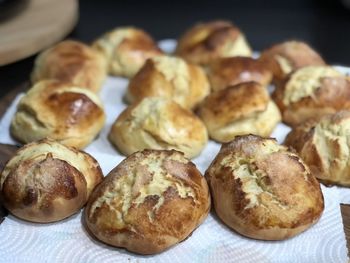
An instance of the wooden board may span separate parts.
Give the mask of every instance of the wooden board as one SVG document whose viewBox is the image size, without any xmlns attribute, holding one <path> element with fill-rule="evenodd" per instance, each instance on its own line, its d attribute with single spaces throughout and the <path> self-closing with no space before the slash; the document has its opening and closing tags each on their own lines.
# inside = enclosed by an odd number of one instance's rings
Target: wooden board
<svg viewBox="0 0 350 263">
<path fill-rule="evenodd" d="M 78 2 L 75 0 L 31 0 L 23 11 L 11 19 L 7 20 L 0 25 L 0 66 L 8 64 L 27 57 L 49 46 L 65 37 L 73 28 L 77 22 L 78 14 Z"/>
</svg>

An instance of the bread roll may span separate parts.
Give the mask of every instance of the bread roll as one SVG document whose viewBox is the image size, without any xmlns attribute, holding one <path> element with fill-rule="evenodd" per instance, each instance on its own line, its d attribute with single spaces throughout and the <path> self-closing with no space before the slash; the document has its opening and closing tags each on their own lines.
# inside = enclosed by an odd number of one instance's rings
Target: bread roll
<svg viewBox="0 0 350 263">
<path fill-rule="evenodd" d="M 101 184 L 92 193 L 85 210 L 85 219 L 88 227 L 92 234 L 102 241 L 113 246 L 125 248 L 130 251 L 141 254 L 152 254 L 159 253 L 185 239 L 204 221 L 210 211 L 210 199 L 208 187 L 204 178 L 196 168 L 194 164 L 185 158 L 182 153 L 175 151 L 144 150 L 133 154 L 127 158 L 111 171 Z"/>
<path fill-rule="evenodd" d="M 350 150 L 350 142 L 348 139 L 350 135 L 350 111 L 340 111 L 332 115 L 325 116 L 319 121 L 309 121 L 296 127 L 287 135 L 285 143 L 286 145 L 294 148 L 305 162 L 309 165 L 310 169 L 314 175 L 324 183 L 329 184 L 336 184 L 350 187 L 350 162 L 348 161 L 350 157 L 349 148 Z"/>
<path fill-rule="evenodd" d="M 188 64 L 183 60 L 179 58 L 166 56 L 162 56 L 147 60 L 145 64 L 135 76 L 130 81 L 126 95 L 126 99 L 131 103 L 138 101 L 146 97 L 155 96 L 163 97 L 172 99 L 183 107 L 188 109 L 193 108 L 209 94 L 210 90 L 210 86 L 205 73 L 199 66 Z"/>
<path fill-rule="evenodd" d="M 278 84 L 285 79 L 288 74 L 297 69 L 307 66 L 322 66 L 326 64 L 319 54 L 308 45 L 306 43 L 298 41 L 287 41 L 282 43 L 277 44 L 263 51 L 259 60 L 267 67 L 273 72 L 273 78 L 275 83 Z"/>
<path fill-rule="evenodd" d="M 225 89 L 214 92 L 207 96 L 203 102 L 199 107 L 198 113 L 206 126 L 210 137 L 219 142 L 228 142 L 238 135 L 251 134 L 249 133 L 265 136 L 269 136 L 281 118 L 279 110 L 269 96 L 266 88 L 255 82 L 248 82 L 239 84 L 234 86 L 230 86 Z"/>
<path fill-rule="evenodd" d="M 265 240 L 280 240 L 292 237 L 307 229 L 318 221 L 324 208 L 323 196 L 318 182 L 309 169 L 297 155 L 287 151 L 286 147 L 278 145 L 274 139 L 267 139 L 252 135 L 238 136 L 231 142 L 223 145 L 220 151 L 205 173 L 211 192 L 216 213 L 223 222 L 238 233 L 251 238 Z"/>
<path fill-rule="evenodd" d="M 113 125 L 109 135 L 111 141 L 123 154 L 127 155 L 145 149 L 164 149 L 168 150 L 173 149 L 181 151 L 189 158 L 193 158 L 199 154 L 207 144 L 208 137 L 206 128 L 200 119 L 190 111 L 181 107 L 176 103 L 169 99 L 157 97 L 148 97 L 124 110 L 116 120 Z"/>
<path fill-rule="evenodd" d="M 140 29 L 132 27 L 119 27 L 105 34 L 93 43 L 93 48 L 101 52 L 108 62 L 108 70 L 110 74 L 117 76 L 121 76 L 130 78 L 136 74 L 137 72 L 143 65 L 147 59 L 156 56 L 163 54 L 149 34 Z"/>
<path fill-rule="evenodd" d="M 106 61 L 101 55 L 90 47 L 77 41 L 68 40 L 59 43 L 43 52 L 36 58 L 31 77 L 33 83 L 34 83 L 47 79 L 56 79 L 65 82 L 69 82 L 79 87 L 88 89 L 94 92 L 98 92 L 101 88 L 106 76 Z"/>
<path fill-rule="evenodd" d="M 11 133 L 15 138 L 21 142 L 26 143 L 49 137 L 58 141 L 68 146 L 73 146 L 77 148 L 83 148 L 92 141 L 103 127 L 105 120 L 105 114 L 100 99 L 92 92 L 88 90 L 80 88 L 74 85 L 54 80 L 46 80 L 36 83 L 21 99 L 17 107 L 17 111 L 14 116 L 11 123 Z"/>
<path fill-rule="evenodd" d="M 217 91 L 225 88 L 231 85 L 236 85 L 245 82 L 250 82 L 252 81 L 257 82 L 266 87 L 271 81 L 272 77 L 272 73 L 261 63 L 259 61 L 249 57 L 231 57 L 229 58 L 220 58 L 215 60 L 208 65 L 208 78 L 209 78 L 212 90 Z"/>
<path fill-rule="evenodd" d="M 327 114 L 334 113 L 342 109 L 350 109 L 350 82 L 348 78 L 333 68 L 328 66 L 309 66 L 297 70 L 288 77 L 284 84 L 277 88 L 274 92 L 272 96 L 282 113 L 283 121 L 287 124 L 293 126 L 297 125 L 311 118 L 318 119 Z"/>
<path fill-rule="evenodd" d="M 61 220 L 75 213 L 84 206 L 93 189 L 103 178 L 102 172 L 99 165 L 95 159 L 88 154 L 66 146 L 52 140 L 46 139 L 28 144 L 19 149 L 11 159 L 7 163 L 0 176 L 0 195 L 3 205 L 14 215 L 22 219 L 35 222 L 45 223 Z"/>
<path fill-rule="evenodd" d="M 180 37 L 176 50 L 176 55 L 182 57 L 192 63 L 206 65 L 215 59 L 223 57 L 244 56 L 251 56 L 252 52 L 242 32 L 234 25 L 228 21 L 210 21 L 212 22 L 200 23 L 189 29 L 184 35 Z"/>
</svg>

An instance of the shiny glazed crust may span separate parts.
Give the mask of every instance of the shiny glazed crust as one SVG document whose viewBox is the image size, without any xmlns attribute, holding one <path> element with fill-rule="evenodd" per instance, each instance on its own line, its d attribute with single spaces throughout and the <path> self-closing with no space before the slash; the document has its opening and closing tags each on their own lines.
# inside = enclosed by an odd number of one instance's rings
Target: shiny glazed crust
<svg viewBox="0 0 350 263">
<path fill-rule="evenodd" d="M 12 120 L 11 125 L 11 133 L 15 138 L 21 142 L 26 143 L 49 137 L 58 141 L 68 146 L 72 146 L 82 149 L 92 141 L 103 127 L 105 120 L 105 114 L 99 98 L 91 91 L 77 87 L 71 84 L 52 80 L 45 80 L 37 83 L 28 91 L 20 101 L 17 107 L 17 111 Z"/>
<path fill-rule="evenodd" d="M 200 154 L 200 153 L 207 144 L 208 138 L 206 127 L 198 117 L 190 111 L 183 108 L 171 100 L 159 97 L 148 97 L 124 110 L 114 123 L 108 137 L 114 145 L 125 155 L 129 155 L 137 151 L 145 149 L 162 149 L 166 150 L 175 149 L 183 152 L 187 158 L 192 158 Z"/>
<path fill-rule="evenodd" d="M 194 164 L 184 158 L 182 153 L 175 151 L 144 150 L 133 154 L 127 158 L 111 171 L 100 185 L 93 192 L 85 210 L 85 218 L 88 228 L 96 238 L 113 246 L 125 248 L 130 251 L 141 254 L 155 254 L 163 251 L 188 237 L 203 221 L 208 215 L 210 208 L 210 199 L 208 187 L 204 178 L 196 168 Z"/>
<path fill-rule="evenodd" d="M 68 82 L 80 87 L 88 89 L 94 92 L 99 92 L 106 77 L 106 61 L 101 55 L 90 47 L 77 41 L 68 40 L 59 43 L 56 45 L 41 53 L 36 59 L 33 71 L 31 77 L 33 83 L 48 79 L 56 79 L 64 82 Z"/>
<path fill-rule="evenodd" d="M 213 21 L 205 23 L 199 23 L 188 30 L 184 35 L 180 37 L 175 54 L 181 57 L 192 63 L 205 65 L 218 58 L 222 57 L 245 56 L 251 56 L 252 52 L 244 36 L 240 30 L 230 22 L 226 21 Z"/>
<path fill-rule="evenodd" d="M 17 151 L 15 155 L 8 161 L 0 176 L 0 196 L 3 204 L 11 213 L 18 217 L 29 221 L 45 223 L 61 220 L 77 212 L 86 202 L 94 187 L 102 180 L 103 176 L 100 166 L 94 158 L 87 154 L 72 148 L 67 147 L 52 140 L 45 139 L 40 141 L 31 143 L 26 145 Z"/>
<path fill-rule="evenodd" d="M 248 82 L 228 87 L 225 89 L 214 92 L 207 96 L 205 100 L 201 104 L 198 109 L 198 113 L 208 130 L 210 137 L 219 142 L 227 142 L 233 139 L 236 135 L 253 134 L 257 134 L 263 136 L 269 136 L 281 118 L 279 111 L 277 107 L 270 98 L 266 88 L 255 82 Z"/>
<path fill-rule="evenodd" d="M 272 78 L 272 74 L 267 67 L 263 65 L 260 61 L 249 57 L 232 57 L 228 58 L 220 58 L 215 60 L 208 65 L 208 78 L 209 78 L 212 90 L 215 91 L 220 90 L 232 85 L 236 85 L 245 82 L 250 82 L 252 81 L 260 83 L 262 86 L 266 86 L 270 83 Z"/>
<path fill-rule="evenodd" d="M 276 88 L 272 96 L 282 113 L 283 122 L 291 126 L 295 126 L 309 119 L 320 119 L 323 115 L 331 114 L 343 109 L 350 109 L 350 82 L 348 78 L 329 66 L 308 66 L 295 71 L 285 80 L 283 84 Z"/>
<path fill-rule="evenodd" d="M 285 142 L 286 145 L 294 148 L 309 166 L 314 175 L 324 183 L 327 184 L 336 184 L 349 187 L 350 185 L 350 167 L 349 160 L 350 156 L 349 152 L 350 144 L 349 138 L 350 122 L 350 111 L 340 111 L 334 114 L 325 116 L 318 121 L 312 120 L 295 127 L 293 129 L 287 136 Z"/>
<path fill-rule="evenodd" d="M 252 135 L 236 137 L 232 142 L 223 145 L 220 151 L 206 172 L 205 176 L 208 182 L 212 196 L 215 210 L 220 219 L 232 229 L 245 236 L 256 239 L 267 240 L 281 240 L 292 237 L 307 229 L 318 221 L 324 208 L 323 196 L 318 182 L 300 158 L 295 154 L 287 151 L 285 147 L 278 145 L 274 139 L 266 139 Z"/>
<path fill-rule="evenodd" d="M 156 56 L 162 55 L 163 53 L 148 33 L 140 29 L 132 27 L 119 27 L 103 35 L 93 43 L 92 47 L 102 53 L 108 64 L 108 72 L 113 75 L 132 78 L 143 65 L 147 59 Z"/>
<path fill-rule="evenodd" d="M 172 99 L 183 107 L 189 109 L 193 108 L 209 94 L 210 90 L 209 82 L 203 69 L 198 66 L 186 63 L 185 61 L 180 58 L 165 56 L 157 57 L 147 60 L 145 64 L 135 76 L 130 81 L 127 92 L 126 97 L 129 103 L 133 103 L 146 97 L 157 96 Z"/>
</svg>

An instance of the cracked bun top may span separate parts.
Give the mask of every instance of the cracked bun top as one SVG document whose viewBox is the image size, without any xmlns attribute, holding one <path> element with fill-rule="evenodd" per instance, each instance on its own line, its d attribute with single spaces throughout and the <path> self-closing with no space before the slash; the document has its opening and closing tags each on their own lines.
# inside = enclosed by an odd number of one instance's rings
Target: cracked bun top
<svg viewBox="0 0 350 263">
<path fill-rule="evenodd" d="M 161 56 L 153 58 L 147 60 L 145 64 L 135 76 L 130 81 L 127 92 L 126 97 L 129 103 L 133 103 L 147 97 L 152 97 L 157 96 L 172 99 L 184 108 L 192 109 L 208 95 L 210 91 L 210 85 L 204 70 L 198 66 L 186 63 L 183 59 L 169 56 Z"/>
<path fill-rule="evenodd" d="M 82 88 L 88 89 L 94 92 L 99 92 L 106 77 L 106 61 L 100 54 L 90 47 L 80 42 L 70 40 L 66 40 L 59 43 L 43 52 L 36 58 L 33 71 L 31 77 L 33 83 L 34 83 L 47 79 L 56 79 L 60 81 L 71 83 Z"/>
<path fill-rule="evenodd" d="M 251 82 L 253 81 L 259 83 L 263 86 L 266 86 L 271 83 L 272 75 L 269 69 L 265 66 L 258 60 L 248 57 L 231 57 L 227 58 L 218 58 L 208 65 L 207 72 L 208 70 L 208 78 L 209 78 L 212 90 L 215 91 L 220 90 L 232 85 L 236 85 L 245 82 Z"/>
<path fill-rule="evenodd" d="M 287 151 L 286 147 L 280 145 L 273 139 L 268 139 L 253 135 L 238 136 L 231 142 L 223 145 L 220 151 L 206 172 L 205 176 L 210 187 L 215 210 L 220 219 L 231 228 L 241 234 L 250 238 L 266 240 L 282 240 L 296 235 L 305 230 L 318 221 L 324 208 L 323 196 L 318 181 L 311 173 L 307 165 L 294 153 Z"/>
<path fill-rule="evenodd" d="M 297 69 L 308 66 L 326 66 L 324 61 L 319 54 L 308 45 L 305 42 L 293 41 L 288 41 L 277 44 L 263 51 L 259 59 L 264 65 L 272 71 L 274 80 L 277 83 L 281 81 L 286 78 L 288 74 Z"/>
<path fill-rule="evenodd" d="M 227 142 L 233 139 L 236 135 L 253 134 L 257 134 L 263 136 L 269 136 L 281 118 L 280 113 L 276 105 L 270 98 L 266 88 L 255 82 L 239 83 L 234 86 L 230 86 L 222 90 L 216 91 L 207 96 L 203 102 L 199 105 L 198 112 L 200 117 L 207 127 L 210 137 L 219 142 Z"/>
<path fill-rule="evenodd" d="M 282 113 L 283 121 L 289 125 L 294 126 L 299 124 L 311 118 L 318 119 L 325 115 L 330 114 L 343 109 L 350 109 L 350 82 L 349 78 L 330 66 L 309 66 L 297 70 L 290 74 L 283 84 L 276 88 L 272 96 Z"/>
<path fill-rule="evenodd" d="M 116 120 L 113 125 L 108 138 L 112 141 L 123 154 L 128 155 L 144 149 L 159 149 L 167 150 L 174 149 L 185 153 L 185 157 L 192 158 L 200 154 L 200 153 L 207 144 L 208 138 L 206 127 L 198 117 L 189 110 L 183 108 L 173 101 L 169 99 L 157 97 L 148 97 L 124 110 Z"/>
<path fill-rule="evenodd" d="M 159 253 L 188 237 L 202 222 L 208 215 L 210 208 L 210 198 L 207 183 L 194 164 L 184 157 L 182 153 L 175 151 L 144 150 L 133 154 L 123 161 L 107 175 L 103 181 L 93 192 L 85 210 L 85 218 L 88 228 L 96 238 L 113 246 L 126 248 L 127 250 L 141 254 L 152 254 Z"/>
<path fill-rule="evenodd" d="M 61 220 L 77 212 L 86 202 L 94 187 L 102 180 L 103 176 L 100 166 L 94 158 L 87 154 L 73 148 L 67 147 L 52 140 L 45 139 L 40 141 L 28 144 L 19 149 L 12 158 L 8 161 L 0 175 L 0 194 L 2 202 L 7 209 L 13 214 L 18 217 L 29 221 L 45 223 Z"/>
<path fill-rule="evenodd" d="M 206 65 L 216 59 L 223 57 L 246 56 L 251 56 L 252 51 L 243 34 L 235 25 L 228 21 L 222 21 L 218 20 L 204 23 L 199 23 L 188 30 L 184 35 L 180 37 L 175 54 L 192 63 Z"/>
<path fill-rule="evenodd" d="M 156 56 L 162 55 L 163 53 L 149 34 L 141 29 L 133 27 L 119 27 L 105 34 L 93 43 L 92 47 L 102 53 L 107 61 L 109 73 L 116 76 L 120 76 L 132 78 L 143 65 L 147 59 Z"/>
<path fill-rule="evenodd" d="M 287 136 L 285 143 L 286 145 L 294 148 L 309 166 L 314 175 L 324 183 L 329 184 L 336 184 L 346 186 L 350 186 L 350 150 L 350 111 L 343 110 L 331 115 L 326 115 L 318 121 L 312 120 L 295 127 Z"/>
<path fill-rule="evenodd" d="M 96 94 L 90 91 L 65 82 L 60 82 L 56 80 L 44 80 L 35 84 L 20 100 L 17 107 L 17 111 L 14 116 L 11 123 L 11 133 L 15 138 L 21 142 L 26 143 L 49 137 L 58 141 L 68 146 L 73 146 L 77 148 L 83 148 L 92 141 L 103 127 L 105 120 L 104 110 L 100 100 Z"/>
</svg>

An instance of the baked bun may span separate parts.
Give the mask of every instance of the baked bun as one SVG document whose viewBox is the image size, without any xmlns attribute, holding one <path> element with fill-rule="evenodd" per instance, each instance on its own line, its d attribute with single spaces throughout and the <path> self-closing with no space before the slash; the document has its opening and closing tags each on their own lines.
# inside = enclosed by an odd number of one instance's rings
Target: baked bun
<svg viewBox="0 0 350 263">
<path fill-rule="evenodd" d="M 324 183 L 329 184 L 336 184 L 346 186 L 350 186 L 350 165 L 349 161 L 350 155 L 349 151 L 350 147 L 350 142 L 348 139 L 350 135 L 350 111 L 340 111 L 332 115 L 325 116 L 319 121 L 309 121 L 296 127 L 287 135 L 285 143 L 286 145 L 294 148 L 309 167 L 313 174 Z"/>
<path fill-rule="evenodd" d="M 278 84 L 280 81 L 284 80 L 287 75 L 293 71 L 300 68 L 313 65 L 318 66 L 322 66 L 326 64 L 319 54 L 308 45 L 306 43 L 298 41 L 287 41 L 282 43 L 277 44 L 263 51 L 259 59 L 262 63 L 272 71 L 274 80 Z"/>
<path fill-rule="evenodd" d="M 164 56 L 148 59 L 145 64 L 135 76 L 130 81 L 126 96 L 127 101 L 131 103 L 142 99 L 146 97 L 155 96 L 170 98 L 185 108 L 193 108 L 209 94 L 210 90 L 210 86 L 204 70 L 198 66 L 186 63 L 183 59 L 174 57 Z"/>
<path fill-rule="evenodd" d="M 225 88 L 231 85 L 236 85 L 245 82 L 257 82 L 266 87 L 271 82 L 272 76 L 271 72 L 259 61 L 249 57 L 231 57 L 229 58 L 220 58 L 215 60 L 208 65 L 208 78 L 209 78 L 212 90 L 217 91 Z"/>
<path fill-rule="evenodd" d="M 348 78 L 333 68 L 328 66 L 309 66 L 297 70 L 290 75 L 283 85 L 277 87 L 272 96 L 282 113 L 283 121 L 289 125 L 294 126 L 312 118 L 318 119 L 327 114 L 334 113 L 342 109 L 350 109 L 350 82 Z"/>
<path fill-rule="evenodd" d="M 11 133 L 15 138 L 21 142 L 26 143 L 49 137 L 58 141 L 68 146 L 73 146 L 77 148 L 83 148 L 91 142 L 97 135 L 104 125 L 105 119 L 104 111 L 100 100 L 96 94 L 88 90 L 80 88 L 70 84 L 53 80 L 44 80 L 35 84 L 19 102 L 17 107 L 17 111 L 14 116 L 11 123 Z"/>
<path fill-rule="evenodd" d="M 227 142 L 233 139 L 236 135 L 253 134 L 264 136 L 269 136 L 281 118 L 280 113 L 276 105 L 270 98 L 266 88 L 255 82 L 248 82 L 239 84 L 234 86 L 230 86 L 225 89 L 214 92 L 207 96 L 203 102 L 199 107 L 198 113 L 206 126 L 210 137 L 219 142 Z"/>
<path fill-rule="evenodd" d="M 124 110 L 116 120 L 113 125 L 110 132 L 109 137 L 111 141 L 123 154 L 128 155 L 144 149 L 162 149 L 167 150 L 174 149 L 185 153 L 185 157 L 192 158 L 200 154 L 200 153 L 207 144 L 208 138 L 206 127 L 198 117 L 189 110 L 183 108 L 176 103 L 169 99 L 158 97 L 148 97 Z"/>
<path fill-rule="evenodd" d="M 252 135 L 237 136 L 232 142 L 223 145 L 220 151 L 206 172 L 205 176 L 208 182 L 211 192 L 215 210 L 220 219 L 232 229 L 245 236 L 256 239 L 267 240 L 280 240 L 292 237 L 307 229 L 318 221 L 324 208 L 324 202 L 319 183 L 309 170 L 307 166 L 296 154 L 287 151 L 286 147 L 278 145 L 274 139 L 267 139 Z"/>
<path fill-rule="evenodd" d="M 210 198 L 207 183 L 194 164 L 185 158 L 182 153 L 175 151 L 144 150 L 133 154 L 127 158 L 111 171 L 100 185 L 92 193 L 85 210 L 85 218 L 88 228 L 96 238 L 113 246 L 126 248 L 127 250 L 141 254 L 152 254 L 159 253 L 187 238 L 206 218 L 210 209 Z"/>
<path fill-rule="evenodd" d="M 108 62 L 108 70 L 110 74 L 118 76 L 130 77 L 134 76 L 143 65 L 147 59 L 156 56 L 163 54 L 149 34 L 140 29 L 131 27 L 121 27 L 115 29 L 112 31 L 105 34 L 93 43 L 93 48 L 101 52 Z"/>
<path fill-rule="evenodd" d="M 77 41 L 68 40 L 59 43 L 56 45 L 43 52 L 36 58 L 33 71 L 31 77 L 33 83 L 34 83 L 47 79 L 56 79 L 65 82 L 70 82 L 77 86 L 88 89 L 94 92 L 98 92 L 101 88 L 106 76 L 106 62 L 102 55 L 97 52 L 90 47 Z"/>
<path fill-rule="evenodd" d="M 227 21 L 212 21 L 205 23 L 199 23 L 191 28 L 179 39 L 175 54 L 181 57 L 192 63 L 205 65 L 218 58 L 222 57 L 245 56 L 252 56 L 252 51 L 245 38 L 245 37 L 238 27 Z"/>
<path fill-rule="evenodd" d="M 102 180 L 103 176 L 99 165 L 95 159 L 88 154 L 66 146 L 52 140 L 46 139 L 28 144 L 19 149 L 11 159 L 7 163 L 0 176 L 0 194 L 3 205 L 14 215 L 22 219 L 35 222 L 45 223 L 61 220 L 79 211 L 85 204 L 94 187 Z"/>
</svg>

